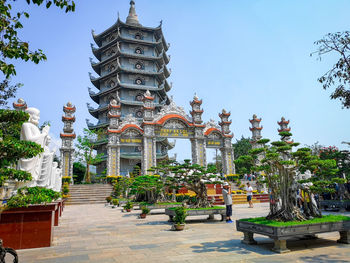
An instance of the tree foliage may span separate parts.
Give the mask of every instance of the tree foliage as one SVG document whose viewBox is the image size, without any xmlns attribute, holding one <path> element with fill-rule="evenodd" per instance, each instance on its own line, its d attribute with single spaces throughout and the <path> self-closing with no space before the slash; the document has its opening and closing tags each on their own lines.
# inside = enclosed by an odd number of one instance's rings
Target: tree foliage
<svg viewBox="0 0 350 263">
<path fill-rule="evenodd" d="M 197 164 L 193 164 L 188 160 L 184 160 L 184 163 L 182 164 L 172 161 L 170 163 L 161 165 L 155 167 L 156 173 L 163 173 L 166 178 L 165 185 L 170 188 L 174 188 L 178 189 L 184 187 L 196 193 L 196 200 L 193 206 L 196 207 L 209 207 L 213 205 L 208 201 L 206 183 L 212 183 L 213 181 L 223 179 L 221 176 L 217 177 L 215 167 L 210 168 L 208 169 Z"/>
<path fill-rule="evenodd" d="M 313 193 L 319 193 L 327 191 L 332 191 L 331 186 L 335 181 L 334 177 L 337 171 L 335 160 L 322 160 L 316 155 L 311 155 L 311 149 L 307 148 L 301 148 L 293 152 L 293 147 L 298 146 L 298 143 L 289 142 L 289 139 L 292 134 L 288 132 L 280 132 L 281 140 L 272 142 L 268 145 L 269 140 L 265 139 L 257 142 L 263 147 L 251 150 L 246 158 L 251 157 L 253 160 L 253 170 L 265 173 L 265 178 L 264 183 L 266 183 L 270 191 L 270 212 L 266 219 L 285 221 L 299 220 L 302 221 L 306 219 L 310 216 L 317 217 L 321 217 L 321 212 L 311 201 Z M 304 211 L 301 211 L 297 204 L 297 189 L 303 190 L 309 197 L 309 202 L 304 204 Z M 298 181 L 298 175 L 309 170 L 314 174 L 309 179 Z M 307 202 L 305 198 L 303 202 Z"/>
<path fill-rule="evenodd" d="M 91 183 L 91 179 L 90 168 L 91 165 L 95 165 L 103 160 L 100 158 L 104 155 L 102 154 L 95 154 L 94 149 L 96 145 L 97 140 L 102 136 L 103 136 L 103 131 L 98 130 L 94 131 L 92 131 L 88 129 L 84 129 L 83 136 L 79 135 L 77 138 L 76 149 L 77 147 L 76 156 L 79 161 L 86 165 L 85 180 L 85 182 L 90 183 Z"/>
<path fill-rule="evenodd" d="M 350 108 L 350 31 L 345 31 L 343 32 L 329 33 L 319 40 L 314 43 L 318 46 L 318 50 L 310 55 L 317 54 L 320 61 L 325 54 L 331 53 L 335 53 L 338 57 L 338 61 L 323 75 L 318 79 L 324 89 L 335 87 L 335 91 L 333 91 L 331 95 L 331 99 L 339 99 L 341 102 L 343 107 Z"/>
<path fill-rule="evenodd" d="M 86 168 L 85 165 L 80 162 L 74 162 L 73 165 L 73 175 L 74 183 L 82 183 L 83 180 L 86 172 Z"/>
<path fill-rule="evenodd" d="M 19 35 L 19 30 L 23 28 L 22 18 L 29 18 L 29 13 L 25 12 L 15 12 L 12 8 L 11 3 L 15 2 L 15 0 L 0 0 L 0 27 L 1 31 L 0 46 L 0 69 L 5 79 L 0 84 L 0 105 L 6 105 L 7 99 L 13 97 L 16 91 L 22 84 L 10 85 L 10 77 L 16 75 L 15 65 L 11 62 L 18 59 L 26 62 L 30 61 L 36 64 L 43 60 L 46 60 L 46 56 L 41 49 L 35 50 L 31 50 L 28 42 L 21 39 Z M 26 0 L 26 4 L 33 4 L 39 6 L 43 4 L 48 8 L 53 4 L 57 7 L 63 9 L 67 12 L 75 11 L 75 3 L 71 0 Z"/>
<path fill-rule="evenodd" d="M 9 179 L 15 179 L 21 181 L 31 180 L 32 178 L 30 173 L 14 169 L 19 159 L 24 158 L 31 158 L 44 151 L 43 150 L 40 145 L 33 142 L 20 140 L 20 133 L 22 124 L 29 119 L 29 115 L 22 111 L 4 110 L 0 110 L 0 186 L 2 186 L 4 182 Z"/>
<path fill-rule="evenodd" d="M 243 155 L 247 155 L 250 149 L 252 149 L 252 146 L 250 142 L 250 138 L 245 138 L 242 136 L 240 140 L 236 140 L 236 143 L 233 144 L 234 152 L 234 158 L 237 159 L 241 156 Z"/>
</svg>

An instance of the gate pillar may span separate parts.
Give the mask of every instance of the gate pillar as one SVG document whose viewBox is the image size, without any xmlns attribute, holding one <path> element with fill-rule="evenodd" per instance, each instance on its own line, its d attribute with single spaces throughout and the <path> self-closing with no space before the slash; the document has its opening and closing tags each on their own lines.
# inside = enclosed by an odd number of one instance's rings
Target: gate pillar
<svg viewBox="0 0 350 263">
<path fill-rule="evenodd" d="M 193 99 L 190 103 L 192 109 L 190 113 L 192 117 L 192 122 L 194 126 L 194 137 L 191 141 L 192 157 L 192 163 L 200 165 L 204 167 L 206 166 L 206 151 L 205 144 L 204 131 L 205 125 L 202 125 L 202 119 L 203 109 L 201 109 L 202 100 L 199 100 L 199 99 L 195 94 Z"/>
<path fill-rule="evenodd" d="M 147 90 L 144 95 L 143 104 L 143 125 L 144 133 L 143 137 L 142 158 L 142 175 L 150 174 L 152 173 L 148 171 L 152 166 L 156 166 L 156 147 L 155 128 L 152 122 L 154 119 L 154 111 L 155 109 L 153 101 L 155 97 Z"/>
<path fill-rule="evenodd" d="M 222 154 L 223 172 L 226 175 L 235 173 L 234 156 L 234 151 L 232 145 L 232 140 L 233 134 L 230 134 L 231 132 L 229 128 L 231 121 L 229 120 L 230 114 L 231 113 L 227 112 L 223 109 L 221 114 L 219 114 L 220 119 L 221 117 L 221 122 L 218 124 L 220 125 L 222 129 L 223 139 L 223 147 L 220 149 Z"/>
<path fill-rule="evenodd" d="M 121 111 L 121 105 L 119 101 L 112 99 L 109 105 L 109 110 L 108 117 L 110 120 L 108 131 L 107 158 L 107 176 L 116 176 L 120 175 L 120 135 L 118 129 L 120 123 Z"/>
</svg>

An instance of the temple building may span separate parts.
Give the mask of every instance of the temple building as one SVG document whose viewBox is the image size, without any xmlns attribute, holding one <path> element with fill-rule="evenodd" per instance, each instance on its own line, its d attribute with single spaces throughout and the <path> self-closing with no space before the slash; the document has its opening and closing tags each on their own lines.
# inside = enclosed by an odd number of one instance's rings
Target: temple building
<svg viewBox="0 0 350 263">
<path fill-rule="evenodd" d="M 134 119 L 138 122 L 142 123 L 145 112 L 144 103 L 144 92 L 149 91 L 155 113 L 159 112 L 163 106 L 170 103 L 167 93 L 171 88 L 167 80 L 171 71 L 167 68 L 170 58 L 166 53 L 169 47 L 162 33 L 162 23 L 156 28 L 141 26 L 135 10 L 135 2 L 130 0 L 130 9 L 126 22 L 122 22 L 118 16 L 117 22 L 101 33 L 97 34 L 92 31 L 93 39 L 97 46 L 91 44 L 92 52 L 97 60 L 90 59 L 92 68 L 98 76 L 96 77 L 89 73 L 95 91 L 89 88 L 90 98 L 99 105 L 95 108 L 87 104 L 89 113 L 98 120 L 93 123 L 87 120 L 87 125 L 90 130 L 102 129 L 106 131 L 111 122 L 108 115 L 110 108 L 109 103 L 114 99 L 120 106 L 120 122 L 127 118 Z M 142 149 L 138 143 L 130 141 L 128 144 L 120 147 L 120 174 L 125 175 L 132 171 L 135 164 L 141 167 Z M 97 174 L 101 174 L 106 169 L 108 136 L 98 138 L 97 153 L 104 153 L 103 162 L 97 166 Z M 174 146 L 165 138 L 157 138 L 156 145 L 156 160 L 168 157 L 168 150 Z M 134 135 L 130 134 L 130 140 Z"/>
</svg>

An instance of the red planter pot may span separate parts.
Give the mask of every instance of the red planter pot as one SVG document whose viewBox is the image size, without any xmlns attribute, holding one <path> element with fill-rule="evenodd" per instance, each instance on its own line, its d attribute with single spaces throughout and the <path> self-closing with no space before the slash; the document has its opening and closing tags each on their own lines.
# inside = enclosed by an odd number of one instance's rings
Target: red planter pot
<svg viewBox="0 0 350 263">
<path fill-rule="evenodd" d="M 214 189 L 215 184 L 206 184 L 206 187 L 209 189 Z"/>
<path fill-rule="evenodd" d="M 55 213 L 59 204 L 55 203 L 54 204 L 40 205 L 30 205 L 29 207 L 17 208 L 4 211 L 0 215 L 0 239 L 2 239 L 4 243 L 4 247 L 9 247 L 15 249 L 37 248 L 42 247 L 47 247 L 51 246 L 53 235 L 53 228 L 55 217 Z"/>
</svg>

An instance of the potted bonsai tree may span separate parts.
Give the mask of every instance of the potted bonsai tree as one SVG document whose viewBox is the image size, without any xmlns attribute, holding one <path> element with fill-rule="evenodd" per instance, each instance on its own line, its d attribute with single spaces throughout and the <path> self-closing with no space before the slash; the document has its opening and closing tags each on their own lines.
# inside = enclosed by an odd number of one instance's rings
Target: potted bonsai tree
<svg viewBox="0 0 350 263">
<path fill-rule="evenodd" d="M 129 201 L 125 204 L 124 208 L 127 212 L 131 212 L 132 207 L 133 209 L 133 204 Z"/>
<path fill-rule="evenodd" d="M 119 205 L 119 200 L 117 199 L 112 199 L 112 204 L 113 204 L 112 208 L 114 208 Z"/>
<path fill-rule="evenodd" d="M 184 229 L 185 225 L 185 220 L 187 216 L 187 215 L 185 207 L 177 207 L 175 210 L 174 225 L 174 229 L 178 231 L 182 231 Z"/>
<path fill-rule="evenodd" d="M 142 209 L 142 213 L 140 214 L 140 218 L 144 219 L 145 217 L 146 219 L 146 215 L 150 213 L 150 209 L 145 206 L 143 206 Z"/>
</svg>

